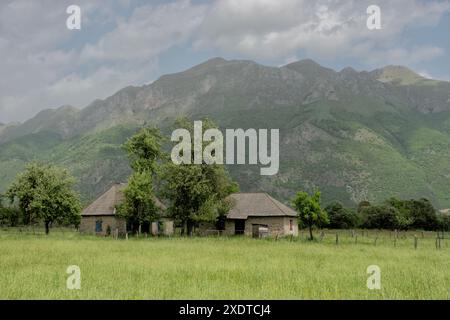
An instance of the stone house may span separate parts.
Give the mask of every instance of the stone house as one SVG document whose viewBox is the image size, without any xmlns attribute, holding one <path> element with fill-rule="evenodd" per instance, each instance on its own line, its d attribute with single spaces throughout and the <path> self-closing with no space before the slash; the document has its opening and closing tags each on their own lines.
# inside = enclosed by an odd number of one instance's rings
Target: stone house
<svg viewBox="0 0 450 320">
<path fill-rule="evenodd" d="M 124 201 L 125 197 L 123 191 L 127 184 L 115 184 L 86 208 L 83 211 L 81 215 L 80 232 L 88 234 L 105 235 L 112 234 L 117 231 L 120 236 L 124 234 L 133 226 L 129 226 L 124 218 L 121 218 L 116 215 L 116 207 Z M 146 230 L 141 231 L 156 235 L 161 234 L 168 235 L 172 235 L 174 231 L 174 225 L 172 220 L 164 217 L 157 221 L 153 222 L 151 225 L 145 226 Z M 156 198 L 155 201 L 158 207 L 165 213 L 166 208 L 162 202 Z"/>
<path fill-rule="evenodd" d="M 225 224 L 225 234 L 233 234 L 237 235 L 241 234 L 249 236 L 258 237 L 267 235 L 274 236 L 298 235 L 298 220 L 296 211 L 275 199 L 266 193 L 237 193 L 229 196 L 233 206 L 227 216 Z"/>
</svg>

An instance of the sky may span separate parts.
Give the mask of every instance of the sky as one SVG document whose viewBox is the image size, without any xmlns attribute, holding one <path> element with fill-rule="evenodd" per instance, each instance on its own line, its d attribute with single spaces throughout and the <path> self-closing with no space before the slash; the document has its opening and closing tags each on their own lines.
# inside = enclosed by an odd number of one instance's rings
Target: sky
<svg viewBox="0 0 450 320">
<path fill-rule="evenodd" d="M 104 99 L 124 87 L 131 85 L 139 86 L 153 82 L 164 74 L 182 71 L 213 57 L 252 60 L 265 65 L 280 66 L 298 60 L 309 58 L 338 71 L 348 66 L 361 70 L 371 70 L 387 65 L 404 65 L 427 77 L 450 81 L 450 0 L 265 0 L 180 0 L 174 1 L 112 0 L 0 0 L 0 123 L 23 122 L 42 110 L 67 105 L 83 108 L 96 99 Z M 70 5 L 78 5 L 81 10 L 81 29 L 69 30 L 65 21 L 71 16 L 66 11 Z M 380 7 L 381 29 L 369 30 L 366 23 L 369 16 L 366 9 L 372 4 Z"/>
</svg>

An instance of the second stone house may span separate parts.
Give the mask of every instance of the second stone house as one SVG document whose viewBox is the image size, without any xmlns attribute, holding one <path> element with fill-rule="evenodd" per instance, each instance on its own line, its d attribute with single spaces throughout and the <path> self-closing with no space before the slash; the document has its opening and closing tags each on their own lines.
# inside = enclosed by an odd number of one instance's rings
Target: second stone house
<svg viewBox="0 0 450 320">
<path fill-rule="evenodd" d="M 228 196 L 232 203 L 232 208 L 228 214 L 225 224 L 225 234 L 246 235 L 256 237 L 261 237 L 266 235 L 273 236 L 285 236 L 289 235 L 298 236 L 298 221 L 296 211 L 270 196 L 268 193 L 237 193 Z"/>
</svg>

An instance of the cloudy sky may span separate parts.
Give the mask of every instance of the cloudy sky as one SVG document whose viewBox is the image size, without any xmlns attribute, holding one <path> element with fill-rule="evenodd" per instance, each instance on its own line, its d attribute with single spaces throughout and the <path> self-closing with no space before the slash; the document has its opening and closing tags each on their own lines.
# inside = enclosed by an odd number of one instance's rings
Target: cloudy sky
<svg viewBox="0 0 450 320">
<path fill-rule="evenodd" d="M 450 80 L 450 0 L 317 0 L 219 0 L 215 1 L 195 0 L 163 1 L 135 0 L 0 0 L 0 122 L 24 121 L 43 109 L 69 105 L 81 108 L 97 98 L 104 98 L 127 85 L 142 85 L 153 81 L 163 74 L 181 71 L 210 58 L 220 56 L 229 59 L 250 59 L 266 65 L 278 66 L 300 59 L 311 58 L 324 65 L 339 70 L 349 65 L 359 70 L 369 70 L 389 64 L 405 65 L 428 77 Z M 374 4 L 381 8 L 382 30 L 370 30 L 366 27 L 367 7 Z M 67 7 L 73 4 L 79 5 L 82 11 L 81 30 L 67 30 Z"/>
</svg>

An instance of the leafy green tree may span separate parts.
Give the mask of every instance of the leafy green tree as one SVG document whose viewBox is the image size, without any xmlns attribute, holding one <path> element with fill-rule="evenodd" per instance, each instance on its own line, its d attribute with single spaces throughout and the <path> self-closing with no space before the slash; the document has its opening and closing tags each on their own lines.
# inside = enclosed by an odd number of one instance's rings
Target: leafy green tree
<svg viewBox="0 0 450 320">
<path fill-rule="evenodd" d="M 18 205 L 24 217 L 24 222 L 28 224 L 30 223 L 44 221 L 46 234 L 48 234 L 50 225 L 55 222 L 79 225 L 81 217 L 80 213 L 81 207 L 78 195 L 74 190 L 75 179 L 69 174 L 67 170 L 50 165 L 46 165 L 37 163 L 31 163 L 26 166 L 25 171 L 19 174 L 6 193 L 11 202 L 18 201 Z"/>
<path fill-rule="evenodd" d="M 163 142 L 163 138 L 158 129 L 150 127 L 143 128 L 136 134 L 127 140 L 123 146 L 128 155 L 132 169 L 137 172 L 147 171 L 154 174 L 157 169 L 157 161 L 164 157 L 161 147 Z"/>
<path fill-rule="evenodd" d="M 398 213 L 397 218 L 397 225 L 398 229 L 406 230 L 410 228 L 410 227 L 413 223 L 414 220 L 412 216 L 411 217 L 410 203 L 411 202 L 402 200 L 392 197 L 385 201 L 386 205 L 394 208 L 397 209 Z"/>
<path fill-rule="evenodd" d="M 227 215 L 233 207 L 236 204 L 230 199 L 226 198 L 221 201 L 217 204 L 217 215 L 216 226 L 217 230 L 225 230 Z M 238 192 L 239 191 L 237 185 L 234 185 L 230 191 L 230 193 Z"/>
<path fill-rule="evenodd" d="M 341 203 L 336 201 L 328 205 L 325 209 L 328 215 L 329 221 L 328 228 L 339 229 L 349 229 L 357 227 L 359 223 L 359 218 L 355 211 L 349 208 L 345 208 Z"/>
<path fill-rule="evenodd" d="M 305 225 L 309 228 L 310 240 L 313 240 L 313 236 L 312 229 L 315 226 L 320 227 L 329 223 L 327 212 L 323 210 L 320 205 L 320 201 L 321 195 L 320 191 L 315 191 L 312 196 L 305 192 L 298 192 L 296 196 L 293 201 L 293 205 L 297 212 L 298 212 L 299 220 Z"/>
<path fill-rule="evenodd" d="M 201 222 L 208 222 L 217 223 L 226 213 L 228 204 L 225 199 L 230 194 L 238 191 L 238 185 L 232 181 L 223 165 L 215 164 L 175 164 L 170 162 L 165 165 L 163 172 L 163 177 L 164 183 L 162 189 L 165 196 L 170 202 L 169 211 L 173 217 L 181 223 L 183 227 L 182 232 L 190 235 L 196 223 Z M 193 127 L 187 118 L 182 118 L 177 120 L 175 124 L 177 128 L 183 128 L 188 130 L 193 136 Z M 203 130 L 217 127 L 212 121 L 205 119 L 203 123 Z M 193 151 L 191 155 L 191 160 L 193 160 Z"/>
<path fill-rule="evenodd" d="M 154 185 L 154 180 L 159 169 L 158 161 L 164 158 L 164 154 L 161 149 L 163 139 L 158 129 L 149 127 L 145 127 L 132 137 L 128 139 L 124 146 L 129 158 L 131 166 L 134 172 L 129 179 L 128 184 L 124 191 L 125 199 L 124 203 L 118 207 L 118 214 L 126 219 L 131 225 L 149 223 L 158 219 L 160 213 L 158 208 L 155 203 Z"/>
<path fill-rule="evenodd" d="M 385 204 L 395 208 L 398 210 L 398 216 L 399 228 L 406 229 L 410 228 L 419 229 L 430 230 L 434 230 L 439 227 L 438 217 L 435 210 L 430 201 L 424 198 L 417 200 L 413 199 L 409 200 L 403 200 L 397 199 L 393 197 L 387 200 Z"/>
<path fill-rule="evenodd" d="M 379 206 L 373 206 L 367 207 L 362 210 L 363 220 L 364 218 L 363 226 L 364 228 L 373 229 L 389 229 L 391 230 L 399 228 L 399 222 L 398 218 L 400 214 L 398 210 L 392 206 L 384 205 Z"/>
<path fill-rule="evenodd" d="M 158 219 L 160 214 L 160 209 L 156 206 L 153 185 L 153 180 L 151 175 L 148 171 L 134 172 L 129 179 L 127 187 L 124 190 L 125 201 L 117 207 L 118 215 L 126 219 L 131 225 L 149 223 Z"/>
<path fill-rule="evenodd" d="M 438 229 L 438 219 L 436 211 L 430 201 L 424 198 L 417 200 L 410 200 L 408 204 L 409 205 L 410 215 L 413 221 L 411 227 L 415 229 L 434 230 Z"/>
</svg>

